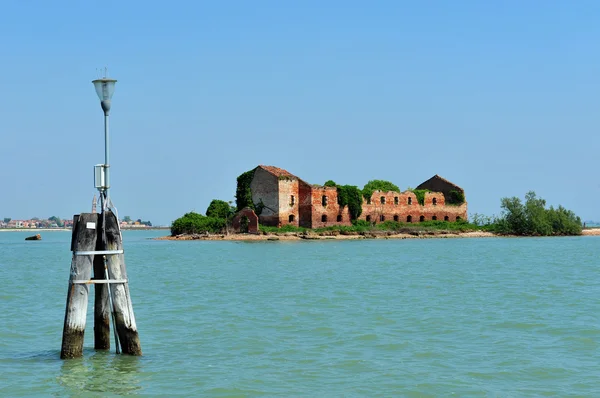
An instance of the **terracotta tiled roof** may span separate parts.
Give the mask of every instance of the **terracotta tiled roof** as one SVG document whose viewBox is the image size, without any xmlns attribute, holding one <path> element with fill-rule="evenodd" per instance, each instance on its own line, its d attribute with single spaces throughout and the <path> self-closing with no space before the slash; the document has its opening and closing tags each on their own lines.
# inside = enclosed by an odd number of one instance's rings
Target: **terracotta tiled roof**
<svg viewBox="0 0 600 398">
<path fill-rule="evenodd" d="M 283 169 L 273 166 L 260 165 L 257 167 L 259 167 L 272 174 L 276 176 L 277 177 L 287 177 L 299 179 L 296 176 L 288 172 L 287 170 Z"/>
</svg>

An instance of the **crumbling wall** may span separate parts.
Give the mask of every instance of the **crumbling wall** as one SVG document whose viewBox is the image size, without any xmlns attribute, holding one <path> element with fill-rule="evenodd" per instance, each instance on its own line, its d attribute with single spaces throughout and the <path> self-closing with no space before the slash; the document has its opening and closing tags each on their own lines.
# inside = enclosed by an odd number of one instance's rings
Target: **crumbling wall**
<svg viewBox="0 0 600 398">
<path fill-rule="evenodd" d="M 359 219 L 371 222 L 378 223 L 388 221 L 409 222 L 432 221 L 430 220 L 448 221 L 467 220 L 467 203 L 457 206 L 445 204 L 445 198 L 442 192 L 426 192 L 425 195 L 424 205 L 420 205 L 415 194 L 409 190 L 401 193 L 392 191 L 388 192 L 374 191 L 370 200 L 364 199 L 362 206 L 363 210 Z"/>
<path fill-rule="evenodd" d="M 311 220 L 312 228 L 317 228 L 338 225 L 351 225 L 351 222 L 348 207 L 340 208 L 337 198 L 337 188 L 331 187 L 313 186 L 311 191 Z"/>
<path fill-rule="evenodd" d="M 259 218 L 251 208 L 245 208 L 240 211 L 236 213 L 232 221 L 232 227 L 234 232 L 238 233 L 243 232 L 247 232 L 253 234 L 258 234 L 259 228 Z M 241 231 L 242 227 L 242 219 L 246 216 L 248 224 L 247 227 L 247 231 Z"/>
<path fill-rule="evenodd" d="M 298 179 L 282 178 L 280 177 L 278 182 L 279 186 L 279 196 L 278 200 L 279 204 L 279 226 L 288 225 L 299 226 L 300 214 L 300 204 L 299 183 Z"/>
<path fill-rule="evenodd" d="M 277 177 L 259 167 L 255 171 L 254 176 L 250 185 L 252 196 L 252 200 L 257 210 L 260 223 L 264 225 L 273 226 L 279 226 L 279 217 L 278 213 L 279 209 L 279 196 L 278 192 L 279 182 Z"/>
</svg>

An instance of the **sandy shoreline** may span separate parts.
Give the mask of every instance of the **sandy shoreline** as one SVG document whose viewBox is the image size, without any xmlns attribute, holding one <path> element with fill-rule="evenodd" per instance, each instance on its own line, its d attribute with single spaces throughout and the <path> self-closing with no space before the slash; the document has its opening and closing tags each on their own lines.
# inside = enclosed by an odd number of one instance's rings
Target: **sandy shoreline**
<svg viewBox="0 0 600 398">
<path fill-rule="evenodd" d="M 374 233 L 356 234 L 351 235 L 333 234 L 299 233 L 292 232 L 286 233 L 280 233 L 264 235 L 242 234 L 216 235 L 187 235 L 158 237 L 157 240 L 212 240 L 235 241 L 274 241 L 283 240 L 287 241 L 300 240 L 349 240 L 372 239 L 415 239 L 438 238 L 461 238 L 484 237 L 494 237 L 498 235 L 488 232 L 478 231 L 458 233 L 445 231 L 437 231 L 431 232 L 427 231 L 417 232 L 413 234 L 378 231 Z"/>
<path fill-rule="evenodd" d="M 362 234 L 355 234 L 347 235 L 331 233 L 299 233 L 295 232 L 253 235 L 249 234 L 210 235 L 206 234 L 167 236 L 155 238 L 157 240 L 181 240 L 186 241 L 190 240 L 231 241 L 274 241 L 321 240 L 349 240 L 372 239 L 432 239 L 455 238 L 474 238 L 497 237 L 502 236 L 489 232 L 480 231 L 462 232 L 441 231 L 416 231 L 413 233 L 396 233 L 389 231 L 379 231 L 369 232 Z M 582 231 L 582 236 L 600 236 L 600 228 L 595 228 L 591 229 L 586 229 Z"/>
</svg>

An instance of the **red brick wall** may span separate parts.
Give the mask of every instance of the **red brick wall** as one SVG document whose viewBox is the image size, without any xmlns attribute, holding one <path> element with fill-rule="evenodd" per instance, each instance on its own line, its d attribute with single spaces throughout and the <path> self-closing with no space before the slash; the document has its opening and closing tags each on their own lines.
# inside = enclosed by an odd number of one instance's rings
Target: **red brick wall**
<svg viewBox="0 0 600 398">
<path fill-rule="evenodd" d="M 299 182 L 299 226 L 306 228 L 312 228 L 312 187 L 307 183 L 301 180 Z"/>
<path fill-rule="evenodd" d="M 248 208 L 244 208 L 239 212 L 235 215 L 232 221 L 232 226 L 235 232 L 240 232 L 241 226 L 241 220 L 244 216 L 248 218 L 248 233 L 257 234 L 259 229 L 258 217 L 252 209 Z"/>
<path fill-rule="evenodd" d="M 299 208 L 300 199 L 299 188 L 299 181 L 296 179 L 279 179 L 279 226 L 290 225 L 299 226 L 300 213 Z M 290 221 L 290 216 L 293 216 L 293 221 Z"/>
<path fill-rule="evenodd" d="M 467 203 L 460 206 L 446 206 L 443 193 L 437 192 L 426 192 L 423 207 L 419 204 L 415 194 L 409 191 L 400 193 L 391 191 L 387 192 L 375 191 L 371 198 L 371 204 L 367 204 L 367 200 L 364 200 L 362 206 L 363 211 L 359 219 L 366 220 L 370 216 L 370 222 L 380 223 L 383 215 L 385 221 L 394 221 L 396 216 L 398 222 L 408 222 L 408 217 L 411 216 L 411 222 L 419 222 L 422 215 L 425 221 L 433 220 L 434 216 L 437 220 L 443 221 L 447 216 L 449 221 L 456 221 L 456 217 L 460 217 L 460 219 L 467 220 Z M 384 197 L 385 203 L 381 204 L 381 197 Z M 398 198 L 397 205 L 395 198 Z M 410 199 L 411 204 L 408 204 Z"/>
<path fill-rule="evenodd" d="M 337 189 L 334 187 L 325 187 L 313 186 L 311 192 L 311 198 L 312 228 L 317 228 L 338 225 L 351 225 L 349 212 L 347 206 L 342 209 L 341 210 L 337 200 Z M 326 206 L 323 205 L 323 197 L 326 197 Z M 326 215 L 326 222 L 321 218 Z M 337 221 L 339 216 L 341 216 L 341 221 Z"/>
</svg>

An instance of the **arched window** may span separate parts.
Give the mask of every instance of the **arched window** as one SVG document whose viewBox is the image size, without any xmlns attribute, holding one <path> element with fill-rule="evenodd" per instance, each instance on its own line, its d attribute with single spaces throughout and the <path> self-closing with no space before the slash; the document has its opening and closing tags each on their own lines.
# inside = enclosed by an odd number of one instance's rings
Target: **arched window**
<svg viewBox="0 0 600 398">
<path fill-rule="evenodd" d="M 323 206 L 327 206 L 327 197 L 328 196 L 324 195 L 322 197 L 322 204 Z"/>
<path fill-rule="evenodd" d="M 342 222 L 343 218 L 342 219 L 342 215 L 338 215 L 337 218 L 337 222 Z"/>
<path fill-rule="evenodd" d="M 381 222 L 385 221 L 385 216 L 384 215 L 380 215 L 380 220 Z"/>
<path fill-rule="evenodd" d="M 425 217 L 422 215 L 421 215 L 419 220 L 420 222 L 424 222 L 425 221 Z"/>
<path fill-rule="evenodd" d="M 398 215 L 394 215 L 393 219 L 394 219 L 395 222 L 398 222 L 399 220 L 399 216 Z"/>
<path fill-rule="evenodd" d="M 399 204 L 399 199 L 396 195 L 396 197 L 394 197 L 394 204 L 397 205 Z"/>
<path fill-rule="evenodd" d="M 381 196 L 380 199 L 381 204 L 385 204 L 386 201 L 384 196 Z"/>
<path fill-rule="evenodd" d="M 408 215 L 406 220 L 408 223 L 412 223 L 412 216 L 410 215 Z"/>
<path fill-rule="evenodd" d="M 444 219 L 444 221 L 449 221 L 449 216 L 445 216 Z"/>
<path fill-rule="evenodd" d="M 432 205 L 435 206 L 437 205 L 437 198 L 433 198 L 432 201 Z"/>
<path fill-rule="evenodd" d="M 293 195 L 291 195 L 290 202 L 290 206 L 294 206 L 295 202 L 295 196 Z"/>
<path fill-rule="evenodd" d="M 296 217 L 292 214 L 293 215 L 289 215 L 289 221 L 290 223 L 294 222 L 295 218 Z"/>
<path fill-rule="evenodd" d="M 410 205 L 412 204 L 412 197 L 408 197 L 407 200 L 407 204 Z"/>
<path fill-rule="evenodd" d="M 435 221 L 437 220 L 437 216 L 433 215 L 435 216 L 432 216 L 432 220 Z"/>
<path fill-rule="evenodd" d="M 322 215 L 321 220 L 323 222 L 327 222 L 327 215 Z"/>
<path fill-rule="evenodd" d="M 371 216 L 369 215 L 366 216 L 366 221 L 369 222 L 371 221 Z"/>
</svg>

